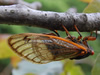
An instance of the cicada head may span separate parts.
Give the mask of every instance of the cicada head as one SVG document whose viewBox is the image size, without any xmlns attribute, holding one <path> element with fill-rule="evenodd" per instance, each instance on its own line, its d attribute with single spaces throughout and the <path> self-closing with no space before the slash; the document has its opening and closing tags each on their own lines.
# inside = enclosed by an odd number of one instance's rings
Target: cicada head
<svg viewBox="0 0 100 75">
<path fill-rule="evenodd" d="M 90 49 L 88 49 L 87 52 L 80 50 L 80 52 L 78 56 L 73 58 L 69 58 L 72 59 L 82 59 L 87 57 L 91 55 L 94 55 L 94 51 Z"/>
<path fill-rule="evenodd" d="M 85 45 L 82 41 L 78 41 L 76 42 L 85 48 L 86 49 L 79 49 L 79 54 L 75 57 L 70 59 L 82 59 L 87 57 L 91 55 L 94 55 L 94 52 L 92 48 L 88 45 L 87 41 L 85 41 Z"/>
</svg>

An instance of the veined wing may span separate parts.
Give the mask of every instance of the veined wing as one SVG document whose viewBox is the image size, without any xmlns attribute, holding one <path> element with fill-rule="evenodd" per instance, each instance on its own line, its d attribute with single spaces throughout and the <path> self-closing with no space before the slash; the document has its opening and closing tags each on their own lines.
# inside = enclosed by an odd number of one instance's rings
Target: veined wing
<svg viewBox="0 0 100 75">
<path fill-rule="evenodd" d="M 69 40 L 66 40 L 69 42 L 64 41 L 65 39 L 60 37 L 49 35 L 41 34 L 29 33 L 26 33 L 22 34 L 17 34 L 12 36 L 8 39 L 8 43 L 10 47 L 11 47 L 13 51 L 22 57 L 26 59 L 35 63 L 43 64 L 53 61 L 61 60 L 62 59 L 76 57 L 79 51 L 78 52 L 78 48 L 77 45 L 71 44 Z"/>
</svg>

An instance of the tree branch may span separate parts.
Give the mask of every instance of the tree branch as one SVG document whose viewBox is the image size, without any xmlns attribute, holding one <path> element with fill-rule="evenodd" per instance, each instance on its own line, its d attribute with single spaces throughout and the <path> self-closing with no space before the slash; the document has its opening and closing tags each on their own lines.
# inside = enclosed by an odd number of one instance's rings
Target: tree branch
<svg viewBox="0 0 100 75">
<path fill-rule="evenodd" d="M 42 5 L 41 3 L 36 1 L 37 2 L 29 3 L 22 0 L 0 0 L 0 5 L 8 5 L 19 4 L 23 5 L 22 4 L 27 6 L 33 9 L 39 9 L 43 6 Z"/>
<path fill-rule="evenodd" d="M 18 4 L 19 5 L 4 6 L 0 6 L 0 24 L 9 24 L 13 25 L 12 24 L 29 26 L 33 26 L 45 28 L 52 30 L 64 30 L 61 26 L 61 25 L 65 25 L 66 28 L 70 31 L 74 31 L 75 29 L 73 25 L 77 25 L 78 29 L 81 31 L 92 31 L 97 29 L 100 30 L 100 13 L 89 13 L 91 14 L 83 13 L 60 13 L 56 12 L 44 11 L 34 10 L 26 6 Z"/>
<path fill-rule="evenodd" d="M 19 0 L 0 0 L 0 5 L 8 5 L 17 4 Z"/>
</svg>

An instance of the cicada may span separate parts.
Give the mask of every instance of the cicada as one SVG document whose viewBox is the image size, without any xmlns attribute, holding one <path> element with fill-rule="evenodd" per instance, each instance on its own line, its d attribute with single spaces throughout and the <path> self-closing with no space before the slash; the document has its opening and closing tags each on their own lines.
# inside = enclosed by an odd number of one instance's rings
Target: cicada
<svg viewBox="0 0 100 75">
<path fill-rule="evenodd" d="M 80 59 L 90 56 L 88 55 L 93 55 L 94 53 L 94 52 L 88 45 L 87 41 L 90 40 L 96 40 L 96 37 L 90 36 L 86 37 L 82 39 L 82 37 L 77 27 L 75 26 L 77 25 L 74 25 L 76 30 L 79 34 L 80 36 L 77 38 L 73 36 L 70 35 L 68 31 L 65 27 L 63 24 L 62 26 L 65 30 L 67 35 L 69 35 L 65 38 L 59 37 L 59 35 L 56 30 L 57 35 L 53 33 L 48 34 L 44 34 L 30 33 L 17 34 L 12 36 L 8 39 L 8 43 L 12 50 L 20 56 L 30 61 L 35 63 L 42 64 L 49 63 L 49 62 L 62 60 L 67 58 L 72 59 Z"/>
</svg>

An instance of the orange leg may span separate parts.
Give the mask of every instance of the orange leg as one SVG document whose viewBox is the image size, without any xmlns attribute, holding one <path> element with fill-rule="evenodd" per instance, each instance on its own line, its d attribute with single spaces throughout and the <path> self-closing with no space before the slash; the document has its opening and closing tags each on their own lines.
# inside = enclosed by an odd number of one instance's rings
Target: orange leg
<svg viewBox="0 0 100 75">
<path fill-rule="evenodd" d="M 62 26 L 66 32 L 67 36 L 68 35 L 71 39 L 72 37 L 64 25 L 62 25 Z"/>
<path fill-rule="evenodd" d="M 87 41 L 92 41 L 96 40 L 97 36 L 97 29 L 96 32 L 96 37 L 92 36 L 92 31 L 90 35 L 91 36 L 84 37 L 83 40 L 83 44 L 87 46 Z"/>
<path fill-rule="evenodd" d="M 83 40 L 83 41 L 87 40 L 88 41 L 92 41 L 96 40 L 96 37 L 90 36 L 86 36 L 88 37 L 84 37 Z"/>
<path fill-rule="evenodd" d="M 96 40 L 97 36 L 97 29 L 96 32 L 96 37 L 92 36 L 92 31 L 90 35 L 90 36 L 85 37 L 84 36 L 83 41 L 85 40 L 89 41 L 93 41 Z"/>
<path fill-rule="evenodd" d="M 87 41 L 92 41 L 96 40 L 96 37 L 90 36 L 86 36 L 88 37 L 84 37 L 83 40 L 82 40 L 84 45 L 88 46 Z"/>
<path fill-rule="evenodd" d="M 79 35 L 77 39 L 79 40 L 82 39 L 82 36 L 79 31 L 76 25 L 74 25 L 75 28 Z"/>
<path fill-rule="evenodd" d="M 67 39 L 68 38 L 74 42 L 78 42 L 77 41 L 76 37 L 70 35 L 70 34 L 64 25 L 62 25 L 62 26 L 66 32 L 67 36 L 68 35 Z"/>
</svg>

